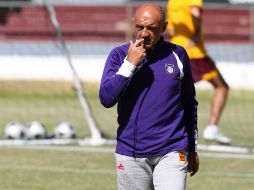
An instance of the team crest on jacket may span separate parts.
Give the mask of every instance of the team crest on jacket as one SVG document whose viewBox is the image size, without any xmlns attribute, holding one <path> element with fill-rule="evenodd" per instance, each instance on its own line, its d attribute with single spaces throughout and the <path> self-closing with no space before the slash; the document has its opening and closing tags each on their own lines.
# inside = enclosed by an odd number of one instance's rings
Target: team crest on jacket
<svg viewBox="0 0 254 190">
<path fill-rule="evenodd" d="M 172 74 L 174 71 L 174 65 L 172 64 L 165 64 L 165 69 L 167 73 Z"/>
</svg>

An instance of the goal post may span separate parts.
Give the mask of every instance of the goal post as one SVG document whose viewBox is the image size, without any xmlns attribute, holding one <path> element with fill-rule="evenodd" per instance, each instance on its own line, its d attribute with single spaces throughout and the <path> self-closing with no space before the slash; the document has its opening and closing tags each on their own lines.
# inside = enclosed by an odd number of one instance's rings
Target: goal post
<svg viewBox="0 0 254 190">
<path fill-rule="evenodd" d="M 99 1 L 105 4 L 93 5 L 100 0 L 92 1 L 92 6 L 88 0 L 84 1 L 77 0 L 79 6 L 71 4 L 69 0 L 53 1 L 33 0 L 21 5 L 21 2 L 8 1 L 3 4 L 4 1 L 0 1 L 0 6 L 19 7 L 21 11 L 9 13 L 6 24 L 0 24 L 0 78 L 0 124 L 3 128 L 7 122 L 15 120 L 27 123 L 34 119 L 43 120 L 51 131 L 57 123 L 63 120 L 67 120 L 73 123 L 80 130 L 81 144 L 102 144 L 116 143 L 110 140 L 115 137 L 118 124 L 116 120 L 116 107 L 105 110 L 101 105 L 98 98 L 99 83 L 108 54 L 115 46 L 128 42 L 132 35 L 130 31 L 131 19 L 137 4 L 107 5 L 108 1 Z M 238 146 L 253 147 L 252 139 L 253 125 L 253 108 L 252 104 L 254 95 L 253 71 L 254 67 L 253 56 L 253 7 L 236 7 L 216 5 L 216 7 L 205 6 L 204 11 L 204 29 L 207 49 L 209 54 L 215 61 L 230 87 L 230 91 L 227 103 L 220 122 L 221 130 L 233 140 L 232 146 Z M 205 145 L 210 144 L 202 139 L 202 132 L 207 124 L 210 111 L 210 104 L 214 92 L 209 84 L 204 82 L 197 84 L 197 96 L 199 103 L 199 143 Z M 249 23 L 251 26 L 250 33 L 251 43 L 249 40 Z M 106 135 L 109 139 L 103 139 Z M 68 5 L 63 3 L 69 1 Z"/>
<path fill-rule="evenodd" d="M 103 144 L 108 142 L 110 142 L 103 138 L 102 139 L 102 135 L 100 131 L 96 126 L 96 124 L 90 108 L 88 103 L 85 97 L 81 83 L 75 68 L 73 64 L 72 63 L 71 56 L 67 47 L 65 43 L 64 37 L 59 23 L 57 17 L 54 7 L 51 5 L 46 3 L 46 7 L 50 16 L 50 18 L 51 22 L 54 27 L 56 34 L 57 39 L 61 47 L 62 52 L 66 59 L 71 70 L 73 75 L 74 87 L 80 102 L 80 104 L 84 112 L 88 125 L 91 134 L 91 138 L 86 138 L 85 140 L 80 143 L 82 144 L 86 144 L 86 143 L 94 145 Z"/>
<path fill-rule="evenodd" d="M 82 126 L 87 126 L 85 134 L 89 136 L 78 140 L 79 145 L 92 145 L 115 144 L 115 140 L 104 138 L 100 129 L 98 128 L 90 106 L 83 89 L 83 85 L 78 73 L 76 66 L 83 69 L 87 69 L 91 63 L 85 63 L 86 67 L 79 63 L 85 59 L 76 59 L 76 64 L 73 63 L 73 59 L 65 41 L 64 37 L 54 6 L 46 1 L 35 4 L 31 2 L 5 2 L 1 1 L 0 6 L 8 8 L 17 7 L 21 10 L 20 13 L 8 13 L 7 22 L 0 27 L 0 38 L 2 38 L 0 49 L 5 50 L 6 54 L 1 55 L 2 63 L 9 63 L 1 65 L 1 83 L 3 88 L 1 90 L 1 98 L 5 93 L 10 95 L 10 100 L 13 95 L 13 108 L 8 105 L 6 107 L 6 111 L 0 109 L 0 112 L 5 112 L 1 123 L 2 129 L 10 121 L 20 121 L 26 124 L 33 120 L 39 120 L 48 125 L 52 128 L 62 121 L 68 120 L 76 125 Z M 79 109 L 70 89 L 75 92 L 82 110 Z M 7 86 L 19 89 L 15 96 L 12 89 Z M 12 114 L 9 109 L 15 109 L 15 114 Z M 83 119 L 81 119 L 80 112 L 83 112 Z M 21 103 L 15 99 L 23 99 Z M 55 101 L 51 95 L 51 94 L 57 98 Z M 27 96 L 31 96 L 30 103 Z M 61 107 L 56 107 L 56 103 L 59 105 Z M 62 92 L 58 91 L 63 87 Z M 97 59 L 89 58 L 93 61 Z M 37 99 L 37 94 L 39 101 L 32 99 Z M 71 102 L 69 106 L 68 98 Z M 29 105 L 38 103 L 38 105 Z M 81 123 L 86 121 L 85 125 Z M 42 89 L 38 88 L 42 85 Z M 26 105 L 25 101 L 29 102 Z"/>
</svg>

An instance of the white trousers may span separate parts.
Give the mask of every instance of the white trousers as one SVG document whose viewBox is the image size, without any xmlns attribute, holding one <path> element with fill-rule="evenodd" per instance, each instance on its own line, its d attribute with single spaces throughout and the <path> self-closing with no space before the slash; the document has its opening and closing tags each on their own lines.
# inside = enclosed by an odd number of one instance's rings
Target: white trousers
<svg viewBox="0 0 254 190">
<path fill-rule="evenodd" d="M 172 152 L 162 156 L 158 156 L 147 158 L 137 158 L 121 155 L 116 153 L 117 180 L 118 186 L 118 190 L 185 190 L 186 185 L 187 167 L 187 159 L 186 153 L 182 152 Z"/>
</svg>

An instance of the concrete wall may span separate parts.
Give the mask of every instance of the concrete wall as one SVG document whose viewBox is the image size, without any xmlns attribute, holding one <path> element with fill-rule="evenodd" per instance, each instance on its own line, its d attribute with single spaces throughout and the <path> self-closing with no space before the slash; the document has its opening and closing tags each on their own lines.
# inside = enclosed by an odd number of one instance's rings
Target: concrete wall
<svg viewBox="0 0 254 190">
<path fill-rule="evenodd" d="M 44 57 L 42 56 L 28 56 L 30 55 L 22 56 L 3 56 L 3 54 L 0 58 L 0 80 L 18 80 L 16 79 L 25 80 L 72 80 L 72 73 L 67 61 L 64 57 L 59 55 L 57 56 Z M 248 62 L 244 63 L 232 62 L 217 62 L 217 66 L 221 71 L 231 88 L 254 89 L 254 62 L 252 63 Z M 107 56 L 105 55 L 88 55 L 84 56 L 74 56 L 72 60 L 74 66 L 80 78 L 85 81 L 94 81 L 99 82 L 103 71 L 105 61 Z M 205 88 L 210 87 L 206 82 L 197 83 L 197 87 L 201 88 Z"/>
</svg>

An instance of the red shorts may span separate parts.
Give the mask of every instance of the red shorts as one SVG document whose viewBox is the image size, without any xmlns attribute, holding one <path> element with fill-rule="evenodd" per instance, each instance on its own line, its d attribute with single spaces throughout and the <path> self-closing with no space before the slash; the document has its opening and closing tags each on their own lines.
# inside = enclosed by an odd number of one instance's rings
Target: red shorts
<svg viewBox="0 0 254 190">
<path fill-rule="evenodd" d="M 214 62 L 211 58 L 207 57 L 199 59 L 190 59 L 192 74 L 194 82 L 196 82 L 202 80 L 210 80 L 218 77 L 218 71 Z"/>
</svg>

